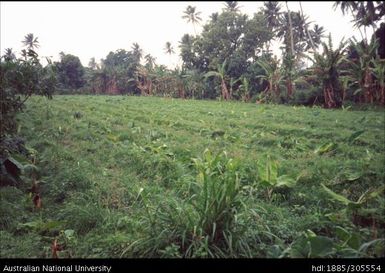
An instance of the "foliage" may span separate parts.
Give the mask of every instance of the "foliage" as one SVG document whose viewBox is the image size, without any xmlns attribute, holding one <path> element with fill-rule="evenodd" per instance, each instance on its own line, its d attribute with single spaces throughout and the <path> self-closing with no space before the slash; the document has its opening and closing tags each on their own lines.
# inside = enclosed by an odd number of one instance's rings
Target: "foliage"
<svg viewBox="0 0 385 273">
<path fill-rule="evenodd" d="M 344 54 L 345 48 L 345 43 L 341 41 L 337 49 L 333 49 L 333 46 L 331 36 L 329 35 L 328 43 L 322 43 L 323 51 L 322 53 L 314 53 L 313 62 L 313 66 L 310 70 L 311 75 L 308 78 L 312 78 L 318 82 L 318 84 L 322 85 L 323 91 L 323 96 L 324 104 L 325 108 L 331 108 L 340 107 L 342 102 L 342 94 L 338 79 L 339 79 L 339 67 L 341 63 L 345 60 Z"/>
<path fill-rule="evenodd" d="M 13 58 L 15 57 L 11 50 L 7 50 L 5 55 L 1 57 L 1 90 L 1 125 L 0 129 L 2 142 L 6 134 L 15 133 L 16 125 L 15 116 L 17 112 L 21 111 L 26 100 L 34 94 L 43 95 L 50 98 L 55 88 L 56 79 L 55 78 L 55 69 L 49 61 L 47 66 L 43 67 L 40 63 L 38 56 L 34 49 L 38 47 L 38 41 L 32 34 L 28 34 L 23 42 L 27 48 L 22 50 L 22 58 Z"/>
<path fill-rule="evenodd" d="M 353 108 L 332 111 L 316 107 L 287 106 L 215 101 L 203 101 L 153 97 L 121 96 L 56 96 L 50 103 L 50 118 L 46 120 L 45 99 L 35 95 L 28 101 L 26 109 L 19 115 L 21 136 L 27 140 L 26 145 L 30 154 L 25 161 L 14 154 L 10 155 L 24 166 L 20 176 L 24 182 L 20 188 L 0 187 L 2 237 L 7 237 L 7 243 L 0 247 L 1 257 L 52 257 L 51 246 L 55 240 L 63 249 L 57 252 L 58 257 L 106 258 L 119 257 L 326 257 L 380 257 L 384 235 L 383 222 L 383 193 L 370 197 L 382 186 L 384 152 L 382 142 L 385 133 L 378 128 L 384 121 L 380 110 L 357 111 Z M 366 201 L 352 211 L 328 194 L 321 184 L 325 185 L 335 193 L 355 203 L 364 193 Z M 32 199 L 33 173 L 31 163 L 40 170 L 36 179 L 43 206 L 37 210 Z M 331 143 L 338 144 L 337 148 L 314 153 L 319 147 Z M 267 194 L 272 189 L 270 199 Z"/>
<path fill-rule="evenodd" d="M 81 88 L 84 84 L 84 68 L 81 63 L 78 57 L 70 54 L 66 54 L 62 52 L 60 54 L 60 62 L 55 63 L 57 70 L 57 74 L 58 80 L 61 85 L 63 89 L 77 89 Z"/>
<path fill-rule="evenodd" d="M 231 230 L 234 220 L 235 215 L 240 208 L 240 201 L 239 197 L 240 185 L 240 176 L 237 164 L 231 159 L 227 159 L 227 154 L 225 153 L 214 155 L 208 150 L 204 150 L 204 159 L 198 158 L 193 159 L 195 167 L 197 170 L 197 185 L 200 191 L 197 195 L 194 206 L 198 212 L 199 216 L 199 220 L 197 225 L 203 232 L 203 234 L 210 234 L 210 241 L 214 241 L 224 236 L 223 232 Z"/>
</svg>

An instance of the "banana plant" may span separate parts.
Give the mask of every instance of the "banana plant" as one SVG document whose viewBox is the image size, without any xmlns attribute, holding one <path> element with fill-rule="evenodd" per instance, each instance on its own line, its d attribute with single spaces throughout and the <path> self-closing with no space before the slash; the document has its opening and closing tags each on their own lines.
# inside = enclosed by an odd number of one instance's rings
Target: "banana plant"
<svg viewBox="0 0 385 273">
<path fill-rule="evenodd" d="M 357 88 L 354 93 L 354 95 L 360 95 L 359 100 L 367 102 L 373 103 L 375 98 L 373 89 L 374 85 L 373 72 L 373 60 L 376 55 L 376 51 L 378 47 L 378 43 L 379 42 L 375 41 L 369 44 L 365 43 L 359 43 L 354 38 L 351 42 L 351 47 L 357 52 L 358 58 L 348 62 L 350 66 L 348 72 L 352 79 L 355 79 L 354 84 Z M 381 69 L 377 72 L 381 72 Z"/>
<path fill-rule="evenodd" d="M 260 82 L 267 81 L 268 85 L 268 86 L 265 91 L 266 94 L 272 96 L 279 97 L 280 93 L 281 86 L 283 82 L 284 78 L 281 72 L 281 71 L 278 59 L 274 59 L 269 62 L 270 61 L 266 61 L 258 60 L 257 63 L 264 71 L 266 75 L 258 75 L 256 78 L 260 79 Z"/>
<path fill-rule="evenodd" d="M 204 76 L 206 78 L 212 77 L 216 77 L 220 79 L 221 83 L 221 95 L 224 100 L 226 100 L 230 99 L 230 94 L 227 86 L 226 79 L 226 69 L 227 61 L 225 60 L 222 64 L 217 66 L 217 71 L 211 71 L 207 72 Z"/>
<path fill-rule="evenodd" d="M 322 85 L 324 98 L 324 108 L 333 108 L 338 107 L 342 104 L 341 101 L 341 94 L 339 93 L 338 82 L 340 73 L 339 68 L 340 64 L 345 61 L 344 55 L 346 42 L 341 41 L 337 49 L 333 49 L 331 35 L 329 35 L 328 43 L 322 42 L 323 49 L 323 53 L 319 53 L 315 52 L 313 58 L 309 58 L 313 63 L 313 67 L 309 70 L 312 72 L 309 78 L 314 80 L 318 82 Z"/>
<path fill-rule="evenodd" d="M 247 78 L 246 77 L 242 77 L 241 80 L 241 85 L 239 87 L 240 94 L 242 101 L 246 102 L 250 100 L 250 84 Z"/>
<path fill-rule="evenodd" d="M 377 98 L 383 106 L 384 104 L 385 106 L 385 60 L 376 58 L 377 59 L 372 59 L 371 63 L 373 64 L 372 72 L 376 80 L 377 87 L 377 94 L 378 92 Z"/>
</svg>

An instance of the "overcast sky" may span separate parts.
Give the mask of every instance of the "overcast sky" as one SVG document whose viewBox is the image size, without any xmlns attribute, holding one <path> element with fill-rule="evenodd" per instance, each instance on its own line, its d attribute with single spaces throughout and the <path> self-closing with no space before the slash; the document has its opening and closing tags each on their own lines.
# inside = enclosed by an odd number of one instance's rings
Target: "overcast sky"
<svg viewBox="0 0 385 273">
<path fill-rule="evenodd" d="M 60 51 L 78 56 L 83 65 L 87 66 L 91 57 L 95 57 L 97 61 L 104 57 L 111 51 L 122 49 L 130 50 L 133 42 L 137 42 L 144 51 L 144 55 L 149 53 L 156 57 L 157 63 L 173 66 L 178 63 L 179 42 L 184 33 L 194 34 L 193 26 L 181 18 L 185 9 L 189 5 L 196 6 L 197 10 L 201 11 L 202 25 L 213 12 L 220 12 L 224 7 L 224 2 L 189 1 L 167 2 L 140 2 L 1 2 L 1 55 L 5 48 L 13 48 L 15 52 L 20 52 L 22 45 L 21 41 L 27 33 L 32 33 L 37 36 L 40 43 L 39 56 L 51 56 L 53 60 L 58 60 Z M 325 28 L 327 35 L 330 31 L 335 45 L 344 37 L 349 38 L 353 36 L 360 37 L 358 30 L 352 29 L 351 17 L 343 16 L 339 9 L 335 11 L 332 6 L 334 2 L 302 2 L 304 12 L 312 20 Z M 262 6 L 264 2 L 245 2 L 239 1 L 241 11 L 251 16 Z M 164 53 L 164 48 L 167 41 L 171 41 L 176 53 L 172 58 Z M 288 2 L 291 11 L 296 11 L 300 9 L 298 2 Z M 285 9 L 285 2 L 281 2 L 282 8 Z M 197 27 L 197 32 L 201 32 L 201 27 Z M 368 35 L 372 33 L 368 30 Z"/>
</svg>

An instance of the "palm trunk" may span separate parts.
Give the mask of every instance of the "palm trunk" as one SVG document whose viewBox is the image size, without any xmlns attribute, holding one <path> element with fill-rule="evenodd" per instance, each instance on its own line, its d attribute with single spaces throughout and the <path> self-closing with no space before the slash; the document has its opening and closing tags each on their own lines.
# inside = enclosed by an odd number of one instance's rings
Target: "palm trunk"
<svg viewBox="0 0 385 273">
<path fill-rule="evenodd" d="M 285 1 L 288 13 L 289 26 L 290 34 L 291 51 L 291 53 L 294 57 L 294 45 L 293 32 L 291 16 L 290 11 L 288 7 L 287 1 Z"/>
<path fill-rule="evenodd" d="M 359 30 L 362 40 L 364 40 L 364 37 L 360 28 L 358 27 L 356 28 Z M 354 12 L 351 6 L 349 4 L 349 8 L 352 15 L 354 16 Z"/>
<path fill-rule="evenodd" d="M 301 11 L 301 14 L 304 21 L 306 31 L 310 42 L 314 52 L 316 51 L 315 45 L 308 29 L 305 22 L 305 19 L 302 7 L 301 0 L 299 3 Z"/>
</svg>

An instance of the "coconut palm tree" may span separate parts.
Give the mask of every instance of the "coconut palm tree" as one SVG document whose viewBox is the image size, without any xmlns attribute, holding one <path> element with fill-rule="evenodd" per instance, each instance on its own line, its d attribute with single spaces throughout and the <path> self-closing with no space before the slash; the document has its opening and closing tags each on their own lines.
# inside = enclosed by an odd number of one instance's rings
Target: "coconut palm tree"
<svg viewBox="0 0 385 273">
<path fill-rule="evenodd" d="M 295 54 L 294 49 L 294 41 L 293 30 L 293 26 L 292 22 L 291 13 L 288 6 L 287 1 L 285 1 L 286 6 L 287 10 L 289 26 L 290 36 L 291 53 L 294 57 Z"/>
<path fill-rule="evenodd" d="M 382 20 L 385 15 L 385 2 L 381 1 L 336 1 L 334 5 L 334 9 L 340 7 L 343 14 L 350 13 L 354 18 L 354 25 L 360 32 L 362 39 L 367 41 L 366 32 L 366 27 L 372 26 L 374 33 L 377 27 L 376 24 L 377 22 Z M 361 27 L 364 27 L 365 36 L 362 34 Z"/>
<path fill-rule="evenodd" d="M 170 63 L 171 65 L 171 55 L 175 53 L 173 46 L 172 46 L 171 42 L 167 41 L 165 45 L 165 48 L 164 49 L 166 54 L 169 54 Z"/>
<path fill-rule="evenodd" d="M 266 1 L 268 2 L 264 2 L 264 7 L 262 11 L 268 26 L 269 27 L 273 30 L 274 30 L 278 27 L 280 23 L 279 21 L 279 17 L 281 13 L 280 11 L 281 7 L 280 8 L 280 3 L 276 1 Z"/>
<path fill-rule="evenodd" d="M 321 38 L 325 37 L 324 36 L 324 33 L 325 31 L 323 27 L 318 25 L 319 24 L 315 24 L 313 27 L 313 29 L 309 30 L 309 33 L 311 38 L 313 42 L 316 47 L 321 44 Z"/>
<path fill-rule="evenodd" d="M 217 71 L 211 71 L 207 72 L 204 76 L 206 78 L 212 77 L 216 77 L 220 79 L 221 85 L 221 97 L 225 100 L 231 99 L 230 98 L 230 96 L 226 82 L 226 65 L 227 61 L 225 60 L 222 64 L 217 66 Z"/>
<path fill-rule="evenodd" d="M 314 52 L 316 51 L 316 48 L 307 26 L 305 17 L 304 15 L 302 5 L 300 0 L 299 3 L 301 12 L 302 20 L 303 18 L 305 28 L 306 30 L 307 35 L 311 45 Z"/>
<path fill-rule="evenodd" d="M 23 41 L 22 42 L 27 48 L 32 50 L 36 49 L 40 46 L 38 41 L 38 37 L 33 37 L 35 36 L 31 33 L 30 33 L 25 36 Z"/>
<path fill-rule="evenodd" d="M 156 64 L 155 65 L 156 58 L 151 55 L 152 54 L 148 54 L 144 57 L 145 61 L 145 66 L 149 69 L 153 69 L 153 68 Z"/>
<path fill-rule="evenodd" d="M 239 12 L 240 6 L 238 5 L 238 1 L 226 1 L 225 6 L 225 10 L 229 11 L 230 12 Z"/>
<path fill-rule="evenodd" d="M 196 27 L 195 29 L 196 24 L 199 24 L 202 19 L 200 16 L 201 12 L 196 11 L 196 7 L 191 6 L 189 5 L 184 12 L 185 15 L 182 16 L 182 18 L 187 20 L 188 23 L 192 23 L 194 30 L 195 35 L 197 35 L 196 32 Z"/>
<path fill-rule="evenodd" d="M 164 47 L 165 53 L 170 55 L 175 53 L 175 52 L 171 43 L 172 42 L 167 41 L 165 45 L 165 49 Z"/>
</svg>

